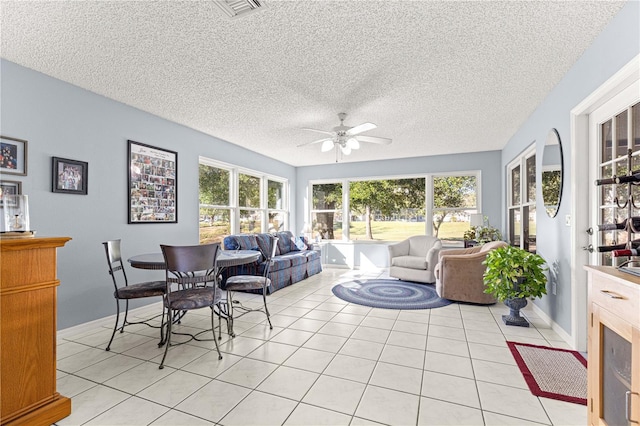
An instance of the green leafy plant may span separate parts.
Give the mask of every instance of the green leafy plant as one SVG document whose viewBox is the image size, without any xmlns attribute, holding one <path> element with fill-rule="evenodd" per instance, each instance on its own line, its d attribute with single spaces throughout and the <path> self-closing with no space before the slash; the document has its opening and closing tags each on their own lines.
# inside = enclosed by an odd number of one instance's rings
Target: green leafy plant
<svg viewBox="0 0 640 426">
<path fill-rule="evenodd" d="M 536 298 L 546 294 L 546 287 L 547 279 L 545 275 L 546 267 L 546 262 L 541 256 L 513 246 L 506 246 L 489 251 L 483 264 L 487 266 L 483 276 L 483 280 L 486 287 L 485 293 L 491 294 L 500 301 L 517 298 Z"/>
</svg>

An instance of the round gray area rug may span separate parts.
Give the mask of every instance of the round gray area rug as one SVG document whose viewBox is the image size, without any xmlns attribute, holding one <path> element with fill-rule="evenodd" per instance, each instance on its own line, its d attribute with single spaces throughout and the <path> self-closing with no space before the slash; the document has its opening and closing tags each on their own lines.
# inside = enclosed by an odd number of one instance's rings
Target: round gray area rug
<svg viewBox="0 0 640 426">
<path fill-rule="evenodd" d="M 433 284 L 420 284 L 394 279 L 371 279 L 367 280 L 357 280 L 340 283 L 332 288 L 333 294 L 348 302 L 371 307 L 391 309 L 430 309 L 442 307 L 451 304 L 451 301 L 438 297 Z"/>
</svg>

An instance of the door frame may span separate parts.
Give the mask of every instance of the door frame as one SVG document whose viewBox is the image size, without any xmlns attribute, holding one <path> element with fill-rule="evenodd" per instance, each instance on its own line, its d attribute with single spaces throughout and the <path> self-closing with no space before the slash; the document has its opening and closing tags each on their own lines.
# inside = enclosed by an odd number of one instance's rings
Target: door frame
<svg viewBox="0 0 640 426">
<path fill-rule="evenodd" d="M 571 322 L 571 346 L 577 350 L 582 351 L 587 351 L 587 276 L 584 266 L 590 263 L 590 254 L 585 248 L 591 243 L 590 238 L 586 231 L 592 225 L 589 220 L 593 204 L 591 199 L 594 192 L 594 186 L 589 177 L 589 170 L 597 166 L 596 159 L 597 154 L 595 145 L 590 142 L 589 115 L 594 111 L 632 85 L 640 82 L 640 55 L 637 55 L 619 71 L 572 109 L 570 113 L 571 153 L 571 172 L 570 176 L 571 196 L 570 218 L 571 222 Z"/>
</svg>

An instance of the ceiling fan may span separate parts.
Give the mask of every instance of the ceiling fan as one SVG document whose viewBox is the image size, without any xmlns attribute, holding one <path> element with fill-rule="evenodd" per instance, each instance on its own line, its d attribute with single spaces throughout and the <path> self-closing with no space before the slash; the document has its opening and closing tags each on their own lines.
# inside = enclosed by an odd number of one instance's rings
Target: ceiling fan
<svg viewBox="0 0 640 426">
<path fill-rule="evenodd" d="M 392 140 L 388 138 L 361 135 L 361 133 L 377 128 L 375 124 L 368 122 L 352 127 L 344 126 L 344 121 L 347 115 L 346 113 L 339 113 L 338 117 L 340 121 L 340 125 L 335 127 L 330 131 L 307 128 L 301 129 L 325 134 L 331 136 L 298 145 L 303 146 L 322 143 L 321 152 L 327 152 L 335 147 L 336 151 L 336 162 L 339 151 L 345 155 L 349 155 L 352 151 L 360 148 L 360 142 L 371 143 L 385 145 L 391 144 Z"/>
</svg>

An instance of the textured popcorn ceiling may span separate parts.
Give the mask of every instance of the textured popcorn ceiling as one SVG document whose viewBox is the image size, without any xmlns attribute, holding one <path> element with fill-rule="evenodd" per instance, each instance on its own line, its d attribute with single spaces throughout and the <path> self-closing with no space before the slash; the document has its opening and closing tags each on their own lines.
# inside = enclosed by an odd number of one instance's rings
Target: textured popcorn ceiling
<svg viewBox="0 0 640 426">
<path fill-rule="evenodd" d="M 365 144 L 342 162 L 501 149 L 625 3 L 612 1 L 282 1 L 268 0 L 265 9 L 231 21 L 210 1 L 4 1 L 0 2 L 1 26 L 1 57 L 94 92 L 296 166 L 334 163 L 335 152 L 321 153 L 319 144 L 301 148 L 296 145 L 323 137 L 299 128 L 308 127 L 328 130 L 339 124 L 337 113 L 348 112 L 345 124 L 353 126 L 369 120 L 379 127 L 364 134 L 393 138 L 391 146 Z"/>
</svg>

